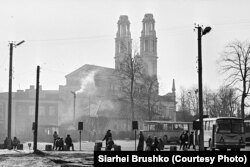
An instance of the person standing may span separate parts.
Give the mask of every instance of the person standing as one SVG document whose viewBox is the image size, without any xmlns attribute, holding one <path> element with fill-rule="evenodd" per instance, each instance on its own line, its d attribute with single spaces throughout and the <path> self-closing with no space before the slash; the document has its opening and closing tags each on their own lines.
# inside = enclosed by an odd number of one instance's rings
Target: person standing
<svg viewBox="0 0 250 167">
<path fill-rule="evenodd" d="M 158 147 L 159 151 L 164 150 L 164 144 L 162 139 L 160 137 L 159 140 Z"/>
<path fill-rule="evenodd" d="M 70 151 L 70 147 L 72 147 L 72 151 L 74 151 L 74 146 L 72 142 L 72 140 L 69 134 L 68 134 L 65 140 L 66 146 L 68 151 L 69 149 Z"/>
<path fill-rule="evenodd" d="M 157 137 L 155 135 L 154 140 L 152 148 L 152 151 L 154 151 L 158 150 L 159 152 L 159 148 L 158 145 L 159 147 L 159 142 Z"/>
<path fill-rule="evenodd" d="M 194 140 L 194 134 L 193 136 L 194 132 L 192 131 L 189 137 L 189 143 L 188 150 L 192 144 L 193 148 L 194 149 L 195 149 Z"/>
<path fill-rule="evenodd" d="M 8 148 L 8 137 L 6 137 L 6 139 L 4 140 L 4 149 L 7 149 Z M 11 143 L 12 143 L 12 142 Z M 12 144 L 11 144 L 12 145 Z"/>
<path fill-rule="evenodd" d="M 137 147 L 137 151 L 144 151 L 144 136 L 142 132 L 143 131 L 140 131 L 139 138 L 139 142 Z"/>
<path fill-rule="evenodd" d="M 146 151 L 152 151 L 152 148 L 153 140 L 150 135 L 149 135 L 146 141 Z"/>
<path fill-rule="evenodd" d="M 56 140 L 58 139 L 58 135 L 56 131 L 54 131 L 53 137 L 54 141 L 53 146 L 53 151 L 56 146 Z"/>
<path fill-rule="evenodd" d="M 113 142 L 112 137 L 109 137 L 107 143 L 106 147 L 106 151 L 111 151 L 111 149 L 112 149 L 114 145 L 114 140 Z"/>
<path fill-rule="evenodd" d="M 179 140 L 180 138 L 180 148 L 179 148 L 181 151 L 182 146 L 184 151 L 185 141 L 185 135 L 183 130 L 182 135 L 181 133 Z"/>
<path fill-rule="evenodd" d="M 185 134 L 184 137 L 185 135 L 184 140 L 184 145 L 183 150 L 186 150 L 188 148 L 189 140 L 189 132 L 187 130 Z"/>
<path fill-rule="evenodd" d="M 107 148 L 109 138 L 111 137 L 112 139 L 112 135 L 111 130 L 108 130 L 105 135 L 102 141 L 106 140 L 105 141 L 107 142 L 105 143 L 106 145 Z"/>
<path fill-rule="evenodd" d="M 19 139 L 18 139 L 15 137 L 14 136 L 13 143 L 13 148 L 14 150 L 17 149 L 17 148 L 20 143 Z"/>
</svg>

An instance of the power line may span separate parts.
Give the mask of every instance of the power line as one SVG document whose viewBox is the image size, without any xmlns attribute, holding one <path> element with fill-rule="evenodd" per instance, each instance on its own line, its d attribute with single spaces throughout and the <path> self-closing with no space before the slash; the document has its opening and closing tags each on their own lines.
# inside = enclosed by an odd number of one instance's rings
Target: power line
<svg viewBox="0 0 250 167">
<path fill-rule="evenodd" d="M 56 38 L 52 39 L 54 38 L 48 39 L 32 39 L 27 41 L 32 42 L 46 42 L 53 41 L 51 42 L 56 41 L 68 41 L 83 40 L 91 40 L 95 39 L 93 40 L 100 39 L 110 39 L 112 38 L 113 40 L 113 35 L 102 35 L 98 36 L 94 36 L 82 37 L 77 37 L 61 38 Z"/>
</svg>

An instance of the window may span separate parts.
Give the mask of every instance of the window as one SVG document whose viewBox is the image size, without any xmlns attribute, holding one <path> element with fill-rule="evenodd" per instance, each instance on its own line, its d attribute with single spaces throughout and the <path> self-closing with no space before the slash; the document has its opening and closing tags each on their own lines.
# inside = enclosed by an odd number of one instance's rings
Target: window
<svg viewBox="0 0 250 167">
<path fill-rule="evenodd" d="M 155 52 L 155 41 L 153 39 L 152 43 L 153 41 L 153 52 Z"/>
<path fill-rule="evenodd" d="M 218 132 L 225 133 L 230 133 L 231 131 L 231 127 L 230 120 L 218 120 Z"/>
<path fill-rule="evenodd" d="M 150 127 L 150 131 L 155 131 L 155 124 L 151 124 Z"/>
<path fill-rule="evenodd" d="M 155 126 L 155 130 L 158 131 L 162 131 L 163 129 L 163 124 L 156 124 Z"/>
<path fill-rule="evenodd" d="M 206 121 L 203 121 L 203 129 L 206 130 Z"/>
<path fill-rule="evenodd" d="M 245 122 L 245 132 L 250 132 L 250 122 Z"/>
<path fill-rule="evenodd" d="M 184 130 L 188 130 L 188 124 L 183 124 L 183 128 Z"/>
<path fill-rule="evenodd" d="M 145 50 L 146 52 L 149 51 L 149 41 L 147 40 L 145 40 Z"/>
<path fill-rule="evenodd" d="M 168 130 L 168 124 L 163 124 L 163 128 L 164 130 Z"/>
<path fill-rule="evenodd" d="M 149 125 L 144 125 L 144 130 L 147 131 L 149 130 Z"/>
<path fill-rule="evenodd" d="M 244 130 L 242 121 L 234 120 L 230 121 L 232 122 L 232 133 L 244 133 Z"/>
</svg>

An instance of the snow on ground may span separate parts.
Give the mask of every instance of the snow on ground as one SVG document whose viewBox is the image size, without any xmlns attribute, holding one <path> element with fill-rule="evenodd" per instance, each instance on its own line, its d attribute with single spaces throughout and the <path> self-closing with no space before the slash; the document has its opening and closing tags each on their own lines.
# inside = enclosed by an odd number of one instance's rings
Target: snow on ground
<svg viewBox="0 0 250 167">
<path fill-rule="evenodd" d="M 25 148 L 22 150 L 8 150 L 6 149 L 0 150 L 0 167 L 24 167 L 22 166 L 31 167 L 54 167 L 61 166 L 61 164 L 72 163 L 93 166 L 93 154 L 95 142 L 81 141 L 81 152 L 80 149 L 80 143 L 78 142 L 74 143 L 75 151 L 45 151 L 45 145 L 50 144 L 52 145 L 52 143 L 43 143 L 39 142 L 37 146 L 38 150 L 41 150 L 43 154 L 39 155 L 33 154 L 33 142 L 27 142 L 23 143 Z M 115 144 L 121 145 L 121 151 L 135 151 L 135 140 L 114 140 Z M 165 146 L 165 151 L 169 151 L 169 146 Z M 242 150 L 248 151 L 250 150 L 249 146 Z M 32 143 L 31 149 L 28 148 L 28 143 Z M 104 147 L 106 142 L 98 141 L 96 142 L 102 142 Z M 177 146 L 178 150 L 179 152 L 179 146 Z M 136 145 L 139 143 L 136 141 Z M 194 151 L 193 149 L 189 151 Z"/>
<path fill-rule="evenodd" d="M 10 150 L 6 149 L 0 150 L 0 166 L 3 167 L 21 167 L 25 166 L 30 167 L 28 166 L 35 167 L 56 167 L 69 162 L 71 163 L 82 164 L 93 166 L 93 154 L 95 142 L 82 141 L 81 144 L 81 152 L 80 149 L 80 144 L 81 143 L 77 142 L 74 143 L 75 151 L 45 151 L 45 146 L 49 144 L 53 145 L 52 143 L 48 143 L 40 142 L 37 145 L 37 149 L 42 151 L 45 154 L 41 155 L 37 155 L 33 154 L 33 142 L 27 142 L 23 143 L 23 150 Z M 126 140 L 117 140 L 114 144 L 121 145 L 122 151 L 134 151 L 134 141 Z M 99 141 L 95 141 L 97 142 L 101 142 L 103 143 L 103 147 L 105 146 L 105 142 Z M 28 143 L 31 143 L 31 148 L 28 147 Z"/>
</svg>

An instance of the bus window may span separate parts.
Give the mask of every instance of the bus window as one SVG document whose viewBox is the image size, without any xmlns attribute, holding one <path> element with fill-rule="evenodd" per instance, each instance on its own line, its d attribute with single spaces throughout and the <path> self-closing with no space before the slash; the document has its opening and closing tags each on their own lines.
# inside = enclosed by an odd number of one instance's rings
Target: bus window
<svg viewBox="0 0 250 167">
<path fill-rule="evenodd" d="M 162 131 L 163 129 L 163 124 L 156 124 L 155 126 L 155 130 L 158 131 Z"/>
<path fill-rule="evenodd" d="M 250 132 L 250 122 L 245 122 L 245 132 Z"/>
<path fill-rule="evenodd" d="M 173 130 L 173 124 L 168 124 L 168 130 Z"/>
<path fill-rule="evenodd" d="M 183 124 L 183 129 L 186 130 L 190 130 L 188 128 L 188 124 Z"/>
<path fill-rule="evenodd" d="M 226 133 L 230 133 L 231 131 L 231 125 L 230 120 L 218 120 L 217 124 L 218 122 L 218 132 Z"/>
<path fill-rule="evenodd" d="M 210 121 L 207 121 L 207 125 L 206 126 L 207 130 L 212 130 L 212 128 L 210 128 Z"/>
<path fill-rule="evenodd" d="M 155 131 L 155 124 L 151 124 L 150 127 L 149 131 L 150 130 L 151 131 Z"/>
<path fill-rule="evenodd" d="M 174 129 L 174 130 L 178 130 L 179 127 L 178 124 L 173 124 L 174 126 L 173 125 Z"/>
<path fill-rule="evenodd" d="M 183 130 L 183 124 L 179 124 L 179 129 Z"/>
<path fill-rule="evenodd" d="M 237 120 L 232 120 L 232 133 L 244 133 L 244 130 L 242 122 Z"/>
<path fill-rule="evenodd" d="M 206 130 L 207 130 L 206 125 L 207 125 L 207 121 L 204 121 L 203 124 L 203 129 Z"/>
<path fill-rule="evenodd" d="M 144 130 L 147 131 L 149 130 L 149 125 L 144 125 Z"/>
<path fill-rule="evenodd" d="M 164 124 L 163 127 L 164 130 L 168 130 L 168 124 Z"/>
</svg>

